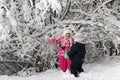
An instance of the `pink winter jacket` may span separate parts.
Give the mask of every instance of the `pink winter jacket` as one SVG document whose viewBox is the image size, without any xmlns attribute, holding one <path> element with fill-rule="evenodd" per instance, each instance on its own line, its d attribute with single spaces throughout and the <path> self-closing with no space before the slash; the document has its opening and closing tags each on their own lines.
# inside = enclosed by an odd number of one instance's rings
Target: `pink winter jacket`
<svg viewBox="0 0 120 80">
<path fill-rule="evenodd" d="M 59 44 L 59 48 L 58 52 L 60 56 L 62 56 L 69 51 L 71 46 L 72 46 L 73 43 L 74 45 L 74 39 L 72 38 L 66 38 L 63 36 L 59 37 L 58 39 L 54 38 L 55 39 L 49 39 L 49 42 L 55 44 Z"/>
</svg>

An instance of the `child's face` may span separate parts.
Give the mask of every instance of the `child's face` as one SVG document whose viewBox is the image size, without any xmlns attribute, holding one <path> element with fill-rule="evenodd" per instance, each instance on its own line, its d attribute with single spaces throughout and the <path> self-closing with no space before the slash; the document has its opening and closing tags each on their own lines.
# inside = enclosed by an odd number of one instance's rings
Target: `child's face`
<svg viewBox="0 0 120 80">
<path fill-rule="evenodd" d="M 65 37 L 67 38 L 71 37 L 71 33 L 66 33 Z"/>
</svg>

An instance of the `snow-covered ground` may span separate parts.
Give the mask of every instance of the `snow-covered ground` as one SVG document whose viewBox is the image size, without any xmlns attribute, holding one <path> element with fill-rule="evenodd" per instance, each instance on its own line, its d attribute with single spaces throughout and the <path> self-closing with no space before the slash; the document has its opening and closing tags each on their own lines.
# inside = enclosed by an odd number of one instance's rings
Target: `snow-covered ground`
<svg viewBox="0 0 120 80">
<path fill-rule="evenodd" d="M 96 63 L 90 64 L 85 64 L 83 65 L 85 72 L 80 74 L 80 77 L 78 78 L 74 78 L 76 77 L 70 76 L 70 75 L 66 77 L 62 75 L 60 71 L 58 70 L 49 70 L 43 73 L 41 73 L 27 77 L 10 76 L 5 76 L 7 75 L 0 76 L 0 80 L 120 80 L 120 57 L 113 57 L 109 58 L 106 58 L 106 59 Z"/>
</svg>

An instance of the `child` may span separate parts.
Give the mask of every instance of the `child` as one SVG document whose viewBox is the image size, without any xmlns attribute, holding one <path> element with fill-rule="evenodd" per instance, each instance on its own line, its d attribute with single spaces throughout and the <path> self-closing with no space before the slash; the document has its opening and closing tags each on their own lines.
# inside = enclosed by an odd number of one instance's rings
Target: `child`
<svg viewBox="0 0 120 80">
<path fill-rule="evenodd" d="M 67 25 L 64 29 L 63 35 L 58 38 L 49 39 L 49 42 L 54 44 L 58 44 L 59 46 L 59 51 L 58 49 L 59 56 L 60 66 L 60 70 L 61 68 L 62 72 L 66 72 L 68 68 L 69 71 L 70 69 L 71 60 L 70 59 L 66 59 L 64 58 L 64 54 L 67 53 L 70 49 L 70 47 L 74 44 L 74 40 L 72 36 L 72 31 L 70 27 L 68 26 Z"/>
<path fill-rule="evenodd" d="M 71 63 L 72 62 L 70 66 L 70 68 L 71 74 L 72 74 L 76 77 L 78 77 L 78 73 L 79 73 L 83 72 L 82 65 L 83 64 L 86 51 L 85 48 L 84 36 L 80 34 L 76 34 L 74 38 L 75 42 L 75 44 L 73 44 L 70 50 L 71 51 L 67 51 L 69 52 L 67 53 L 63 56 L 67 59 L 71 59 Z"/>
</svg>

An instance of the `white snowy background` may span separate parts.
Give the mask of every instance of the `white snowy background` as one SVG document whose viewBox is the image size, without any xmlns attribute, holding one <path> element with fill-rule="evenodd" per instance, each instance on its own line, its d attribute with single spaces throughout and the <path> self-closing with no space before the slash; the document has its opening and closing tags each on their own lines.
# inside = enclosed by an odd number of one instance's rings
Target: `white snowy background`
<svg viewBox="0 0 120 80">
<path fill-rule="evenodd" d="M 0 0 L 0 76 L 0 80 L 57 80 L 74 80 L 120 80 L 119 76 L 120 72 L 119 68 L 120 66 L 120 59 L 119 54 L 120 56 L 120 0 Z M 85 72 L 80 74 L 80 78 L 75 78 L 70 75 L 66 77 L 62 75 L 58 67 L 59 63 L 58 56 L 57 52 L 58 46 L 49 44 L 47 40 L 44 39 L 46 35 L 52 38 L 56 37 L 56 38 L 63 34 L 63 26 L 68 25 L 73 29 L 73 36 L 77 33 L 81 33 L 85 36 L 87 44 L 86 45 L 86 51 L 87 51 L 85 59 L 85 63 L 83 66 Z"/>
</svg>

